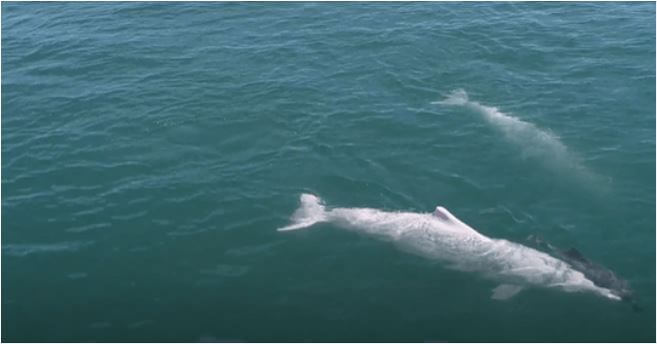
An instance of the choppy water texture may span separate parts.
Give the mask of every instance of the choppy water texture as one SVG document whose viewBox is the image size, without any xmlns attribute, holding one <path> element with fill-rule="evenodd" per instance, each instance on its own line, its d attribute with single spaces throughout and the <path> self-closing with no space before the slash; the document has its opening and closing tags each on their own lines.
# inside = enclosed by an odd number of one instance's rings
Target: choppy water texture
<svg viewBox="0 0 657 344">
<path fill-rule="evenodd" d="M 94 3 L 2 3 L 2 339 L 6 341 L 290 341 L 500 341 L 655 341 L 655 3 L 466 3 L 350 4 Z M 475 274 L 454 270 L 324 223 L 304 231 L 281 233 L 274 229 L 286 225 L 303 191 L 321 196 L 329 205 L 427 212 L 440 204 L 485 235 L 522 243 L 528 235 L 538 234 L 560 248 L 574 247 L 629 281 L 644 311 L 591 295 L 531 289 L 505 302 L 490 299 L 496 284 Z"/>
</svg>

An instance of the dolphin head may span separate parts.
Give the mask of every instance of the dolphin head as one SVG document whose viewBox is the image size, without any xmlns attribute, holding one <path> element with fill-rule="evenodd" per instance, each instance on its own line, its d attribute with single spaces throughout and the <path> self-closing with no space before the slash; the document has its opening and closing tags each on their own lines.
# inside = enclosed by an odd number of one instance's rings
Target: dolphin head
<svg viewBox="0 0 657 344">
<path fill-rule="evenodd" d="M 621 279 L 614 275 L 614 279 L 609 282 L 609 288 L 612 292 L 614 294 L 621 298 L 624 301 L 633 301 L 633 296 L 634 292 L 627 281 L 623 279 Z"/>
<path fill-rule="evenodd" d="M 537 234 L 532 234 L 526 239 L 530 242 L 537 248 L 549 252 L 568 263 L 574 269 L 581 272 L 595 285 L 605 290 L 605 296 L 613 299 L 626 301 L 632 303 L 635 308 L 637 307 L 633 295 L 634 294 L 628 282 L 618 276 L 611 270 L 601 265 L 586 258 L 581 252 L 574 248 L 563 250 L 553 246 Z"/>
<path fill-rule="evenodd" d="M 572 248 L 561 252 L 562 257 L 566 259 L 575 269 L 580 271 L 597 286 L 607 289 L 615 296 L 625 301 L 632 301 L 633 292 L 628 282 L 618 276 L 611 270 L 597 263 L 591 261 L 584 257 L 578 250 Z"/>
<path fill-rule="evenodd" d="M 612 294 L 620 298 L 621 301 L 625 302 L 630 304 L 632 308 L 635 312 L 639 312 L 643 311 L 643 307 L 639 303 L 635 297 L 634 292 L 627 281 L 622 279 L 618 279 L 610 286 L 610 290 Z"/>
</svg>

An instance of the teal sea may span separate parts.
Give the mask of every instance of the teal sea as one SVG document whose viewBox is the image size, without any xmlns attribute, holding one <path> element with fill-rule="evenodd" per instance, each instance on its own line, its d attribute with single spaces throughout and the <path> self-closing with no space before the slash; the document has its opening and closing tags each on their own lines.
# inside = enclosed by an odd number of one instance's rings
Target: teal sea
<svg viewBox="0 0 657 344">
<path fill-rule="evenodd" d="M 2 101 L 1 336 L 3 341 L 438 341 L 655 341 L 655 3 L 10 3 L 2 2 Z M 399 249 L 396 245 L 325 223 L 289 233 L 275 230 L 288 224 L 303 192 L 319 196 L 328 207 L 369 207 L 387 211 L 432 212 L 439 204 L 484 235 L 532 247 L 528 236 L 539 237 L 559 248 L 573 248 L 630 283 L 637 307 L 588 293 L 529 287 L 507 300 L 493 300 L 490 292 L 500 284 L 477 272 L 465 271 Z"/>
</svg>

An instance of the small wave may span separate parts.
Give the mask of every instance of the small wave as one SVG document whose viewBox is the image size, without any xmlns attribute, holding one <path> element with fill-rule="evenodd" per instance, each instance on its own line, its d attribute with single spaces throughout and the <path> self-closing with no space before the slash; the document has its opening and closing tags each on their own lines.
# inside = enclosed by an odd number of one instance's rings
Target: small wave
<svg viewBox="0 0 657 344">
<path fill-rule="evenodd" d="M 111 223 L 95 223 L 97 224 L 93 224 L 75 227 L 67 229 L 67 232 L 79 233 L 88 231 L 93 230 L 111 227 Z"/>
<path fill-rule="evenodd" d="M 250 267 L 246 266 L 230 265 L 220 264 L 213 268 L 203 269 L 199 270 L 201 274 L 206 275 L 210 275 L 222 277 L 239 277 L 244 275 L 250 271 Z"/>
<path fill-rule="evenodd" d="M 82 242 L 65 242 L 49 244 L 8 244 L 2 246 L 2 253 L 6 255 L 20 257 L 27 256 L 33 254 L 44 253 L 73 252 L 90 245 L 94 242 L 88 241 L 84 241 Z"/>
<path fill-rule="evenodd" d="M 236 248 L 228 249 L 223 253 L 228 256 L 242 257 L 246 256 L 263 255 L 269 253 L 277 246 L 283 243 L 283 241 L 273 241 L 275 242 L 270 242 L 263 244 L 258 245 L 244 246 Z"/>
</svg>

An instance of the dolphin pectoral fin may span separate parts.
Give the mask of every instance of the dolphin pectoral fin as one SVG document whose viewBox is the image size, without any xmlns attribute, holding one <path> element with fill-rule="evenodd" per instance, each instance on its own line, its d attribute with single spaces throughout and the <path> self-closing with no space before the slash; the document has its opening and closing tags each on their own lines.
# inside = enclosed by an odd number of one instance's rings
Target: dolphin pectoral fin
<svg viewBox="0 0 657 344">
<path fill-rule="evenodd" d="M 503 284 L 493 289 L 493 294 L 490 298 L 497 300 L 507 300 L 519 293 L 523 288 L 522 286 L 506 284 Z"/>
</svg>

